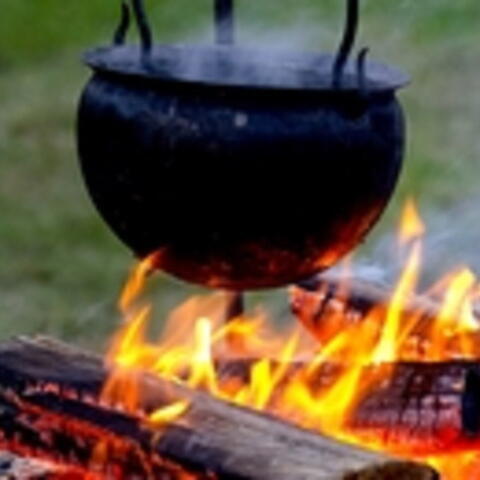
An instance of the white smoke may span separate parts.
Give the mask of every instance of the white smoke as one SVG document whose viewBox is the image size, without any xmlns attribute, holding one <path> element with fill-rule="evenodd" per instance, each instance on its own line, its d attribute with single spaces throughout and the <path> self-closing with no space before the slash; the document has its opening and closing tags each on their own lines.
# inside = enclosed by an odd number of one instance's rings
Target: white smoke
<svg viewBox="0 0 480 480">
<path fill-rule="evenodd" d="M 480 198 L 472 198 L 460 202 L 447 209 L 441 208 L 435 208 L 425 211 L 420 207 L 421 213 L 427 227 L 427 232 L 423 240 L 424 244 L 421 281 L 424 286 L 428 286 L 449 272 L 467 266 L 477 275 L 480 275 Z M 377 240 L 370 247 L 367 253 L 362 253 L 355 257 L 352 266 L 355 275 L 377 282 L 393 285 L 404 265 L 405 259 L 399 256 L 398 252 L 395 232 L 391 232 Z"/>
</svg>

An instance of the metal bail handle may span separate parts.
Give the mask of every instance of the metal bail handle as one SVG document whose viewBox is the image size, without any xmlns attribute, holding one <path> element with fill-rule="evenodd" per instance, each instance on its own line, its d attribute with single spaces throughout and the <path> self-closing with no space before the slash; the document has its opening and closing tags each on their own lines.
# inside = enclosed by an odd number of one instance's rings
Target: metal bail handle
<svg viewBox="0 0 480 480">
<path fill-rule="evenodd" d="M 342 40 L 334 61 L 332 72 L 332 88 L 339 89 L 343 86 L 344 72 L 353 48 L 358 30 L 359 16 L 359 0 L 347 0 L 347 12 Z M 216 43 L 222 45 L 233 45 L 235 41 L 235 27 L 234 0 L 214 0 L 215 28 L 215 35 Z M 141 40 L 143 60 L 148 60 L 153 46 L 153 38 L 151 29 L 145 9 L 143 0 L 130 0 Z M 114 45 L 120 45 L 124 43 L 130 25 L 131 15 L 128 0 L 122 0 L 122 14 L 120 23 L 114 35 Z M 366 91 L 366 58 L 368 49 L 362 49 L 357 58 L 357 72 L 360 90 Z"/>
<path fill-rule="evenodd" d="M 332 73 L 332 87 L 339 90 L 342 86 L 345 68 L 351 54 L 357 34 L 359 19 L 359 0 L 346 0 L 347 4 L 347 12 L 343 36 L 342 40 L 334 61 Z M 235 39 L 234 0 L 215 0 L 215 15 L 216 43 L 223 45 L 234 45 Z M 361 91 L 366 91 L 365 72 L 366 57 L 369 50 L 364 48 L 360 52 L 357 59 L 357 74 L 359 81 L 359 87 Z"/>
<path fill-rule="evenodd" d="M 140 35 L 143 60 L 148 60 L 153 46 L 153 37 L 152 32 L 144 6 L 143 0 L 131 0 L 131 5 L 137 26 Z M 128 0 L 122 0 L 121 9 L 122 12 L 120 22 L 115 32 L 113 40 L 113 45 L 124 45 L 131 21 L 131 12 Z"/>
<path fill-rule="evenodd" d="M 336 89 L 341 88 L 346 65 L 350 57 L 357 35 L 359 20 L 359 0 L 347 0 L 347 12 L 343 36 L 340 46 L 337 52 L 333 67 L 332 76 L 332 86 Z M 364 72 L 366 56 L 368 52 L 368 49 L 362 49 L 357 60 L 357 72 L 361 84 L 364 79 Z"/>
<path fill-rule="evenodd" d="M 215 0 L 214 6 L 215 22 L 215 33 L 216 43 L 224 45 L 232 45 L 234 42 L 234 0 Z M 138 30 L 140 35 L 142 47 L 142 51 L 145 57 L 148 57 L 151 51 L 153 43 L 153 37 L 152 32 L 145 9 L 143 0 L 130 0 Z M 115 32 L 113 41 L 114 45 L 120 45 L 124 44 L 131 22 L 131 15 L 130 6 L 127 0 L 122 0 L 122 13 L 120 22 Z"/>
</svg>

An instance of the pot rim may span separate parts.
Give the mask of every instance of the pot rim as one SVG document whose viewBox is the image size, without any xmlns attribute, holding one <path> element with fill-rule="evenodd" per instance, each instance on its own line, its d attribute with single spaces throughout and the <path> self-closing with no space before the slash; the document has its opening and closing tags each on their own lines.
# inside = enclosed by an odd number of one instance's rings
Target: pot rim
<svg viewBox="0 0 480 480">
<path fill-rule="evenodd" d="M 361 73 L 357 62 L 351 61 L 346 64 L 342 85 L 335 87 L 332 82 L 332 74 L 335 55 L 326 53 L 318 53 L 290 50 L 249 48 L 242 46 L 169 44 L 167 45 L 155 45 L 147 56 L 138 45 L 123 45 L 100 47 L 88 51 L 84 56 L 85 63 L 95 71 L 123 76 L 140 78 L 152 81 L 220 87 L 233 87 L 260 90 L 278 90 L 305 91 L 333 93 L 344 92 L 381 93 L 394 91 L 410 84 L 410 77 L 397 68 L 377 61 L 367 60 Z"/>
</svg>

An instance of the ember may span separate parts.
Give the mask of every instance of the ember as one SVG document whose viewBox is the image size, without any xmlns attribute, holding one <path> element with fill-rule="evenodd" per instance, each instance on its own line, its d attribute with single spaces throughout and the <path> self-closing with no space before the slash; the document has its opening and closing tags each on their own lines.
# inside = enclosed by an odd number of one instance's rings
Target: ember
<svg viewBox="0 0 480 480">
<path fill-rule="evenodd" d="M 422 238 L 425 229 L 412 201 L 406 205 L 399 236 L 399 248 L 405 251 L 407 260 L 395 291 L 364 310 L 360 308 L 352 315 L 352 305 L 349 301 L 352 284 L 347 276 L 339 281 L 325 306 L 326 286 L 320 276 L 316 288 L 293 287 L 291 294 L 295 313 L 320 342 L 315 348 L 305 334 L 297 329 L 282 333 L 274 332 L 262 311 L 252 316 L 243 316 L 225 324 L 223 318 L 228 299 L 219 295 L 191 299 L 172 313 L 159 343 L 152 343 L 145 338 L 150 310 L 139 299 L 150 259 L 138 266 L 126 287 L 120 303 L 126 319 L 108 354 L 108 363 L 119 369 L 109 379 L 103 393 L 104 400 L 117 403 L 125 394 L 125 382 L 130 382 L 125 407 L 135 410 L 136 391 L 133 378 L 124 370 L 133 367 L 206 391 L 219 398 L 254 409 L 265 410 L 304 427 L 315 429 L 341 440 L 425 461 L 438 468 L 447 480 L 465 479 L 480 463 L 474 452 L 480 440 L 480 411 L 477 387 L 480 369 L 478 345 L 480 330 L 473 308 L 480 292 L 476 278 L 466 268 L 450 274 L 420 296 L 416 291 L 421 269 Z M 167 423 L 183 415 L 189 402 L 179 402 L 151 414 L 151 422 Z M 231 361 L 249 357 L 251 363 L 243 365 L 243 375 L 218 376 L 218 359 Z"/>
<path fill-rule="evenodd" d="M 351 444 L 436 466 L 446 480 L 460 480 L 480 466 L 475 451 L 480 441 L 480 364 L 474 345 L 479 332 L 473 307 L 479 293 L 477 282 L 464 270 L 446 278 L 420 297 L 414 290 L 420 271 L 423 229 L 412 204 L 407 206 L 402 225 L 399 246 L 408 250 L 407 261 L 394 293 L 345 276 L 324 275 L 291 290 L 292 309 L 307 329 L 296 328 L 277 333 L 268 322 L 265 312 L 239 316 L 225 323 L 225 310 L 232 305 L 230 294 L 191 298 L 173 312 L 158 343 L 146 337 L 151 308 L 141 297 L 151 270 L 152 257 L 136 267 L 118 302 L 125 319 L 107 354 L 104 369 L 99 359 L 49 340 L 23 340 L 0 346 L 0 400 L 2 447 L 19 454 L 47 459 L 57 465 L 65 464 L 96 478 L 126 478 L 209 479 L 212 471 L 218 478 L 285 479 L 302 478 L 300 471 L 309 467 L 312 479 L 350 478 L 347 471 L 375 471 L 374 479 L 389 478 L 391 468 L 409 473 L 407 478 L 432 479 L 431 473 L 413 464 L 401 464 L 345 445 Z M 339 472 L 323 473 L 324 450 L 337 459 Z M 273 417 L 306 428 L 305 432 L 277 422 Z M 238 456 L 257 457 L 257 463 L 240 461 Z M 263 411 L 271 416 L 252 416 L 251 410 Z M 440 336 L 438 323 L 451 327 Z M 242 441 L 232 438 L 241 427 Z M 319 433 L 309 437 L 308 429 Z"/>
<path fill-rule="evenodd" d="M 0 345 L 0 447 L 23 457 L 41 459 L 52 469 L 50 478 L 198 480 L 437 480 L 437 470 L 444 480 L 461 480 L 480 476 L 480 323 L 476 305 L 480 298 L 480 282 L 467 267 L 453 272 L 425 291 L 419 291 L 425 228 L 413 200 L 406 203 L 398 237 L 398 253 L 406 261 L 393 292 L 352 277 L 345 263 L 343 275 L 321 274 L 360 243 L 379 218 L 393 192 L 403 159 L 405 126 L 402 108 L 394 96 L 408 81 L 396 68 L 368 60 L 366 47 L 351 61 L 359 19 L 359 0 L 348 0 L 344 33 L 336 55 L 285 54 L 269 63 L 253 58 L 250 50 L 235 45 L 234 0 L 215 0 L 216 47 L 155 45 L 142 0 L 132 0 L 131 8 L 125 2 L 112 47 L 93 50 L 85 57 L 95 73 L 82 94 L 78 119 L 78 143 L 83 172 L 90 195 L 112 230 L 142 261 L 135 268 L 118 301 L 123 320 L 104 359 L 45 338 L 20 339 Z M 159 269 L 196 284 L 235 291 L 283 286 L 317 275 L 290 288 L 291 308 L 299 323 L 279 332 L 263 310 L 244 313 L 240 294 L 230 293 L 191 298 L 172 312 L 158 341 L 148 338 L 152 307 L 143 297 L 148 278 Z M 124 45 L 133 12 L 140 35 L 141 48 Z M 187 66 L 192 58 L 199 61 L 194 73 Z M 318 186 L 319 177 L 338 180 Z M 231 194 L 249 189 L 249 195 Z"/>
<path fill-rule="evenodd" d="M 444 480 L 474 478 L 480 471 L 480 460 L 475 452 L 480 444 L 480 366 L 478 344 L 480 329 L 475 308 L 480 292 L 478 281 L 466 268 L 447 276 L 425 292 L 416 292 L 421 270 L 422 237 L 425 229 L 412 202 L 406 205 L 397 246 L 405 253 L 406 263 L 393 292 L 349 276 L 326 274 L 290 290 L 293 311 L 307 329 L 295 328 L 282 332 L 275 331 L 261 310 L 252 315 L 240 315 L 225 323 L 225 312 L 231 305 L 231 296 L 219 294 L 192 298 L 173 311 L 158 342 L 149 341 L 147 331 L 152 309 L 142 297 L 154 258 L 149 258 L 136 267 L 118 302 L 125 321 L 115 336 L 102 370 L 100 360 L 46 340 L 17 342 L 0 348 L 0 399 L 2 447 L 20 454 L 51 460 L 55 465 L 72 464 L 74 470 L 108 478 L 143 478 L 152 474 L 157 478 L 209 478 L 209 471 L 224 479 L 246 474 L 244 462 L 224 460 L 240 453 L 230 451 L 231 434 L 242 426 L 244 456 L 253 448 L 259 460 L 247 478 L 294 478 L 295 465 L 308 463 L 311 446 L 320 452 L 327 438 L 429 464 L 441 472 Z M 343 454 L 344 445 L 329 444 L 328 448 L 353 461 L 351 468 L 363 468 L 380 459 L 353 450 Z M 249 410 L 261 411 L 320 434 L 316 438 L 276 423 L 272 417 L 250 417 Z M 272 444 L 284 462 L 268 463 Z M 293 459 L 287 456 L 295 444 L 301 444 Z M 261 431 L 262 447 L 253 440 Z M 276 438 L 275 429 L 280 429 L 283 441 Z M 235 405 L 249 408 L 235 411 Z"/>
</svg>

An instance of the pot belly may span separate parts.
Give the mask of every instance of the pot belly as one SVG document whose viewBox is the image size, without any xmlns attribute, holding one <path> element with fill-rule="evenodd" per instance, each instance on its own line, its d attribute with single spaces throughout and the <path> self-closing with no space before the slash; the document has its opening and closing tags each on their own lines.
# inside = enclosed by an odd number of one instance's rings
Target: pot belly
<svg viewBox="0 0 480 480">
<path fill-rule="evenodd" d="M 157 251 L 158 267 L 185 280 L 213 287 L 236 289 L 270 288 L 296 282 L 333 265 L 361 241 L 380 216 L 394 189 L 403 158 L 404 124 L 401 109 L 392 94 L 373 94 L 367 99 L 339 94 L 332 96 L 314 92 L 302 95 L 258 90 L 213 88 L 191 85 L 179 86 L 96 75 L 87 87 L 81 102 L 78 124 L 79 149 L 83 172 L 90 194 L 103 217 L 120 239 L 141 258 Z"/>
</svg>

